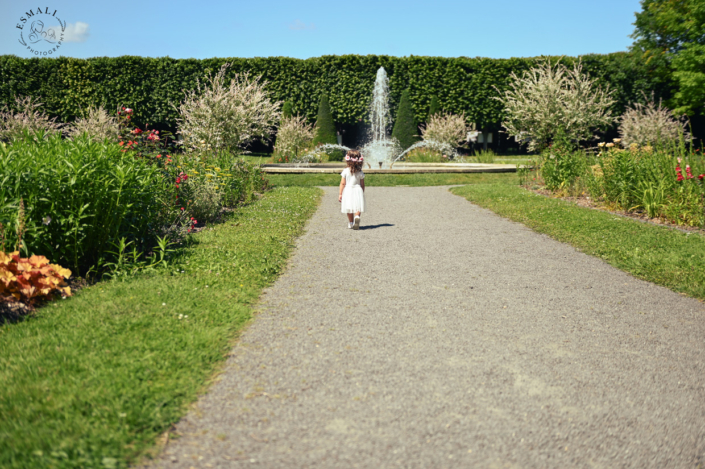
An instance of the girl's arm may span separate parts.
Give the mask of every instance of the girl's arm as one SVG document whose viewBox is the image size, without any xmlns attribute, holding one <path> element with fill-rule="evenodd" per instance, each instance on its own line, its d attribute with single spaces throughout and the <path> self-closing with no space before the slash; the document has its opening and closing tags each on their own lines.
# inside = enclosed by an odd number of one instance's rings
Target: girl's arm
<svg viewBox="0 0 705 469">
<path fill-rule="evenodd" d="M 365 187 L 365 181 L 363 178 L 361 181 L 361 187 L 364 193 Z"/>
<path fill-rule="evenodd" d="M 339 188 L 339 202 L 342 202 L 342 195 L 346 182 L 345 177 L 343 177 L 342 176 L 341 181 Z"/>
</svg>

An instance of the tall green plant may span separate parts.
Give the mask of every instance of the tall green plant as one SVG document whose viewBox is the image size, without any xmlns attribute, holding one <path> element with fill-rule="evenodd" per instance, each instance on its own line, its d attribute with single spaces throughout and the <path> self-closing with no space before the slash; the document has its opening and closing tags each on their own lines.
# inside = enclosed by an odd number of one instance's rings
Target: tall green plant
<svg viewBox="0 0 705 469">
<path fill-rule="evenodd" d="M 403 149 L 407 149 L 419 140 L 419 132 L 418 125 L 415 119 L 411 104 L 408 90 L 405 90 L 402 94 L 398 108 L 395 123 L 393 128 L 392 137 L 397 139 Z"/>
<path fill-rule="evenodd" d="M 436 95 L 433 95 L 430 103 L 428 113 L 426 118 L 427 122 L 433 116 L 440 113 L 441 112 L 440 105 L 439 101 Z"/>
<path fill-rule="evenodd" d="M 334 124 L 328 97 L 327 95 L 323 94 L 319 101 L 318 114 L 316 122 L 315 131 L 316 132 L 313 141 L 313 145 L 326 144 L 337 144 L 337 136 Z"/>
<path fill-rule="evenodd" d="M 125 238 L 141 252 L 145 252 L 155 245 L 160 229 L 178 215 L 170 202 L 173 198 L 171 184 L 158 167 L 141 158 L 136 158 L 116 143 L 92 141 L 88 135 L 79 136 L 70 141 L 61 139 L 60 135 L 54 135 L 46 139 L 39 137 L 36 143 L 31 136 L 0 147 L 0 205 L 0 219 L 15 219 L 20 200 L 24 202 L 26 232 L 23 237 L 22 253 L 44 255 L 54 262 L 70 268 L 75 274 L 84 275 L 90 270 L 103 265 L 115 256 L 111 253 L 120 239 Z M 13 233 L 6 233 L 11 239 Z"/>
<path fill-rule="evenodd" d="M 294 114 L 293 109 L 293 105 L 291 101 L 292 100 L 288 100 L 284 102 L 282 109 L 281 115 L 282 119 L 291 118 Z"/>
</svg>

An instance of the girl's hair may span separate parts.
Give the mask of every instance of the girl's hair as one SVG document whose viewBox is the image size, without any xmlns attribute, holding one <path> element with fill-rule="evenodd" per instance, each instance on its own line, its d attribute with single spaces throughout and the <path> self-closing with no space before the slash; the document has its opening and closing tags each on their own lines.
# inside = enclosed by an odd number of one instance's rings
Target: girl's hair
<svg viewBox="0 0 705 469">
<path fill-rule="evenodd" d="M 346 155 L 345 159 L 347 166 L 350 170 L 351 174 L 355 173 L 362 170 L 363 162 L 363 158 L 360 152 L 356 150 L 349 150 Z"/>
</svg>

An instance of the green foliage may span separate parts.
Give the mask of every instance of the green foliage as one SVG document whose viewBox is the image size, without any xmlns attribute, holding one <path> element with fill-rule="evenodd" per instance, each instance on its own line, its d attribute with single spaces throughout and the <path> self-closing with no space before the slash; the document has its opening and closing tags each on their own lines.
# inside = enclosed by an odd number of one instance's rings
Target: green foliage
<svg viewBox="0 0 705 469">
<path fill-rule="evenodd" d="M 428 113 L 426 118 L 427 120 L 431 118 L 432 116 L 437 114 L 441 112 L 440 105 L 438 99 L 436 95 L 433 95 L 430 102 Z"/>
<path fill-rule="evenodd" d="M 705 45 L 701 44 L 687 44 L 683 48 L 673 60 L 672 63 L 674 71 L 673 74 L 678 86 L 678 90 L 674 96 L 673 102 L 677 107 L 673 110 L 674 114 L 679 115 L 683 114 L 692 115 L 702 110 L 705 103 Z"/>
<path fill-rule="evenodd" d="M 281 117 L 282 119 L 286 119 L 290 118 L 294 116 L 293 107 L 291 100 L 288 100 L 284 102 L 281 113 Z"/>
<path fill-rule="evenodd" d="M 406 149 L 419 140 L 418 136 L 419 132 L 418 125 L 415 119 L 411 104 L 408 90 L 405 90 L 402 94 L 398 108 L 395 123 L 393 128 L 392 137 L 398 140 L 402 149 Z"/>
<path fill-rule="evenodd" d="M 523 223 L 534 230 L 548 235 L 562 242 L 570 243 L 582 252 L 601 258 L 612 265 L 640 278 L 701 299 L 705 299 L 705 237 L 643 223 L 606 212 L 582 207 L 559 199 L 543 197 L 518 187 L 493 185 L 475 185 L 450 189 L 452 192 L 513 221 Z"/>
<path fill-rule="evenodd" d="M 172 267 L 118 281 L 103 282 L 84 289 L 71 299 L 60 301 L 39 310 L 33 319 L 17 323 L 0 325 L 0 416 L 0 466 L 6 469 L 85 468 L 123 468 L 137 464 L 140 455 L 185 414 L 228 355 L 233 339 L 253 314 L 252 307 L 265 287 L 271 284 L 284 267 L 295 238 L 301 233 L 308 218 L 316 211 L 321 191 L 315 188 L 281 188 L 266 194 L 257 202 L 237 210 L 229 221 L 196 234 L 172 262 Z"/>
<path fill-rule="evenodd" d="M 635 47 L 656 53 L 662 52 L 673 53 L 678 53 L 689 43 L 705 44 L 705 3 L 701 0 L 641 0 L 642 11 L 636 13 L 635 30 L 631 37 L 635 39 Z"/>
<path fill-rule="evenodd" d="M 124 237 L 136 243 L 142 252 L 155 243 L 158 225 L 166 224 L 170 214 L 167 205 L 169 188 L 159 168 L 122 150 L 117 143 L 91 141 L 86 135 L 70 141 L 55 135 L 35 143 L 31 139 L 19 140 L 10 145 L 0 145 L 0 217 L 6 225 L 8 220 L 16 223 L 20 199 L 24 201 L 27 230 L 23 239 L 23 254 L 45 255 L 53 262 L 70 268 L 74 273 L 84 275 L 91 268 L 105 263 L 118 240 Z"/>
<path fill-rule="evenodd" d="M 572 187 L 576 182 L 579 177 L 585 174 L 589 162 L 588 157 L 584 151 L 578 151 L 559 146 L 548 149 L 543 153 L 540 165 L 541 171 L 541 175 L 545 183 L 547 189 L 554 191 L 566 190 Z"/>
<path fill-rule="evenodd" d="M 17 243 L 15 226 L 22 222 L 19 218 L 20 201 L 24 203 L 26 231 L 22 239 L 22 253 L 42 255 L 82 276 L 93 270 L 102 270 L 119 256 L 116 248 L 122 240 L 138 255 L 150 252 L 157 244 L 160 237 L 169 236 L 173 241 L 183 237 L 193 215 L 190 204 L 201 214 L 206 213 L 208 218 L 214 218 L 221 206 L 231 206 L 250 199 L 254 191 L 261 191 L 266 184 L 260 171 L 231 155 L 215 154 L 204 158 L 186 154 L 171 156 L 164 154 L 138 153 L 113 142 L 92 140 L 86 135 L 63 141 L 59 134 L 46 138 L 26 138 L 14 141 L 12 145 L 0 144 L 0 223 L 11 229 L 6 230 L 9 246 Z"/>
<path fill-rule="evenodd" d="M 343 124 L 352 124 L 368 118 L 368 109 L 377 69 L 383 65 L 388 72 L 392 102 L 399 102 L 402 92 L 408 89 L 417 122 L 425 122 L 432 98 L 437 95 L 440 107 L 449 113 L 466 115 L 469 121 L 486 130 L 497 130 L 504 116 L 502 104 L 491 98 L 507 88 L 511 71 L 519 75 L 537 63 L 538 58 L 514 58 L 510 59 L 366 56 L 324 56 L 303 60 L 279 57 L 242 59 L 238 58 L 190 59 L 154 58 L 130 56 L 83 59 L 65 58 L 22 58 L 6 55 L 0 57 L 0 103 L 13 104 L 15 95 L 40 97 L 49 116 L 58 116 L 60 122 L 69 122 L 91 106 L 115 109 L 119 104 L 135 109 L 135 124 L 175 127 L 178 115 L 172 105 L 184 101 L 184 90 L 196 89 L 196 80 L 208 72 L 216 73 L 225 62 L 232 63 L 226 75 L 228 81 L 236 73 L 249 72 L 252 77 L 262 76 L 268 83 L 266 90 L 273 101 L 290 100 L 295 110 L 312 122 L 316 119 L 320 95 L 326 93 L 331 101 L 333 121 Z M 599 85 L 615 90 L 613 114 L 621 115 L 626 105 L 641 101 L 654 90 L 656 99 L 670 97 L 671 81 L 656 61 L 647 62 L 640 54 L 621 53 L 582 56 L 584 70 L 598 79 Z M 564 63 L 570 64 L 575 59 L 563 58 Z"/>
<path fill-rule="evenodd" d="M 315 130 L 316 133 L 313 140 L 313 145 L 326 144 L 337 144 L 337 136 L 329 102 L 327 95 L 323 94 L 320 98 L 316 123 Z"/>
<path fill-rule="evenodd" d="M 687 114 L 692 115 L 702 111 L 705 100 L 705 39 L 705 3 L 701 0 L 642 0 L 642 11 L 636 14 L 635 31 L 632 36 L 635 40 L 632 49 L 641 55 L 647 65 L 653 60 L 660 70 L 661 76 L 671 73 L 677 89 L 669 105 L 674 111 L 675 115 Z"/>
</svg>

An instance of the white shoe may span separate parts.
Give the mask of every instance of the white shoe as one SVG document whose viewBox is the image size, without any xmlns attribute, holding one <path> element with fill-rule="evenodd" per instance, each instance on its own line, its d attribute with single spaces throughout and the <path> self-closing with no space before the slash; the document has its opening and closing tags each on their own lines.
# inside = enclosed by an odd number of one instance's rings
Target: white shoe
<svg viewBox="0 0 705 469">
<path fill-rule="evenodd" d="M 348 229 L 352 229 L 353 227 L 353 222 L 349 222 L 348 225 Z"/>
<path fill-rule="evenodd" d="M 353 223 L 352 229 L 357 230 L 359 229 L 360 223 L 360 217 L 356 216 Z"/>
</svg>

